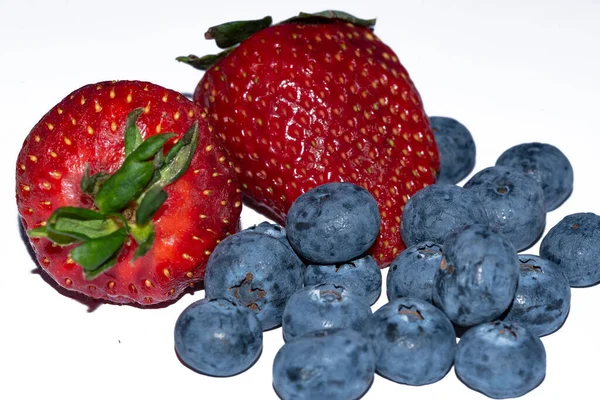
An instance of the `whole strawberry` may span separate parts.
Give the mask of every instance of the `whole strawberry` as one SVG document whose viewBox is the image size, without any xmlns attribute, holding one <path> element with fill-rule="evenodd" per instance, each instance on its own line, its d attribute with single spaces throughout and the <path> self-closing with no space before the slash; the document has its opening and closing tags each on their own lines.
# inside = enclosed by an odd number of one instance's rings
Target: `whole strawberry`
<svg viewBox="0 0 600 400">
<path fill-rule="evenodd" d="M 241 205 L 237 181 L 219 141 L 210 133 L 202 109 L 178 93 L 147 82 L 117 81 L 87 85 L 73 92 L 54 107 L 36 124 L 25 140 L 16 164 L 16 194 L 18 209 L 41 267 L 62 287 L 116 303 L 152 304 L 176 299 L 186 287 L 203 277 L 206 262 L 212 250 L 221 239 L 236 231 Z"/>
<path fill-rule="evenodd" d="M 223 48 L 234 46 L 215 56 L 177 58 L 201 69 L 208 69 L 194 92 L 194 100 L 204 108 L 212 127 L 222 138 L 242 185 L 243 192 L 257 208 L 281 223 L 292 203 L 299 195 L 323 183 L 341 181 L 358 184 L 370 191 L 377 201 L 381 215 L 380 236 L 370 251 L 381 266 L 387 266 L 404 247 L 399 230 L 403 204 L 418 190 L 434 182 L 439 163 L 436 145 L 417 90 L 393 51 L 372 33 L 373 21 L 361 20 L 341 12 L 326 12 L 317 14 L 304 14 L 273 26 L 269 17 L 262 20 L 233 22 L 210 28 L 206 35 Z"/>
</svg>

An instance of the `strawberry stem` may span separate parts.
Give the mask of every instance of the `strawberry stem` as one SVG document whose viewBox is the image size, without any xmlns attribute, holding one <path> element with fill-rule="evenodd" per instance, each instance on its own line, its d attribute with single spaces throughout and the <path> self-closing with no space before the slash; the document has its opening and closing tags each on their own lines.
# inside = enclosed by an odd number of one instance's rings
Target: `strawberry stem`
<svg viewBox="0 0 600 400">
<path fill-rule="evenodd" d="M 125 136 L 124 140 L 125 142 L 125 154 L 127 158 L 143 141 L 140 130 L 136 124 L 138 118 L 144 111 L 142 107 L 135 109 L 129 113 L 126 119 Z"/>
<path fill-rule="evenodd" d="M 76 262 L 83 267 L 85 279 L 90 279 L 95 277 L 102 272 L 113 266 L 119 253 L 127 238 L 126 229 L 122 228 L 108 235 L 88 240 L 76 247 L 71 252 L 71 258 Z"/>
<path fill-rule="evenodd" d="M 272 20 L 270 15 L 258 20 L 238 21 L 228 22 L 209 28 L 205 35 L 205 39 L 209 40 L 214 39 L 218 47 L 226 50 L 216 54 L 211 54 L 200 57 L 191 54 L 187 56 L 181 56 L 176 58 L 177 61 L 185 63 L 197 69 L 204 71 L 209 69 L 230 52 L 243 41 L 247 39 L 256 33 L 271 26 Z M 361 19 L 343 11 L 327 10 L 316 13 L 301 13 L 280 23 L 326 24 L 336 20 L 340 20 L 373 30 L 375 25 L 376 19 Z"/>
<path fill-rule="evenodd" d="M 32 238 L 45 238 L 60 246 L 65 246 L 77 242 L 77 239 L 70 236 L 58 234 L 49 230 L 46 226 L 40 226 L 40 227 L 32 229 L 28 231 L 28 235 Z"/>
<path fill-rule="evenodd" d="M 153 135 L 144 140 L 135 122 L 144 110 L 139 108 L 128 113 L 125 131 L 125 159 L 121 167 L 112 175 L 100 172 L 90 176 L 87 165 L 80 183 L 81 191 L 95 197 L 94 202 L 98 210 L 73 207 L 62 207 L 55 210 L 43 226 L 28 231 L 30 237 L 45 238 L 61 246 L 75 244 L 71 252 L 71 258 L 81 266 L 86 279 L 92 279 L 113 266 L 117 262 L 117 258 L 127 239 L 131 235 L 138 245 L 133 257 L 132 261 L 146 254 L 151 248 L 154 242 L 154 225 L 150 221 L 167 199 L 167 193 L 163 189 L 178 179 L 189 167 L 197 147 L 198 135 L 198 123 L 194 122 L 185 134 L 165 155 L 163 146 L 176 135 L 172 133 Z"/>
<path fill-rule="evenodd" d="M 89 176 L 89 164 L 86 164 L 83 177 L 80 182 L 80 189 L 85 193 L 89 194 L 93 198 L 95 198 L 102 185 L 110 178 L 110 174 L 103 172 L 99 172 L 93 175 Z"/>
<path fill-rule="evenodd" d="M 133 257 L 132 261 L 134 261 L 148 252 L 152 246 L 154 242 L 155 236 L 155 232 L 154 225 L 150 224 L 142 225 L 134 224 L 130 225 L 131 233 L 138 245 Z"/>
<path fill-rule="evenodd" d="M 104 213 L 119 211 L 123 210 L 129 203 L 137 199 L 144 191 L 153 178 L 155 170 L 154 164 L 151 159 L 162 149 L 165 143 L 175 135 L 166 132 L 165 134 L 155 135 L 150 137 L 139 145 L 125 160 L 120 169 L 105 182 L 98 192 L 95 203 L 99 210 Z"/>
<path fill-rule="evenodd" d="M 158 211 L 167 198 L 167 194 L 160 186 L 156 186 L 144 195 L 140 204 L 136 211 L 136 224 L 140 225 L 144 225 L 148 223 L 153 215 Z"/>
<path fill-rule="evenodd" d="M 87 240 L 107 235 L 120 228 L 114 221 L 103 214 L 92 210 L 74 207 L 62 207 L 55 210 L 48 220 L 46 225 L 49 230 L 57 234 L 66 235 L 78 240 Z"/>
<path fill-rule="evenodd" d="M 222 58 L 224 57 L 234 49 L 230 48 L 221 52 L 217 54 L 212 54 L 206 55 L 202 57 L 198 57 L 194 55 L 185 56 L 181 56 L 176 58 L 177 61 L 182 62 L 191 66 L 199 70 L 206 71 Z"/>
<path fill-rule="evenodd" d="M 205 34 L 205 39 L 209 40 L 214 39 L 219 48 L 224 49 L 237 45 L 255 33 L 268 27 L 272 24 L 272 19 L 269 15 L 263 18 L 258 20 L 236 21 L 224 23 L 216 26 L 210 27 Z"/>
<path fill-rule="evenodd" d="M 298 16 L 293 17 L 283 22 L 286 23 L 308 23 L 313 24 L 326 23 L 332 20 L 340 20 L 351 23 L 355 25 L 365 27 L 373 30 L 377 19 L 361 19 L 343 11 L 327 10 L 322 12 L 310 13 L 300 12 Z"/>
</svg>

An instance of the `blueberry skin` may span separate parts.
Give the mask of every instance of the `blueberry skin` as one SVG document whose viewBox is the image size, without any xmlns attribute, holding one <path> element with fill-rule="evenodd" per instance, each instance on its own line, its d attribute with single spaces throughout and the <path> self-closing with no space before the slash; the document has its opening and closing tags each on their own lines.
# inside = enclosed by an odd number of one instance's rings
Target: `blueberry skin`
<svg viewBox="0 0 600 400">
<path fill-rule="evenodd" d="M 409 199 L 404 208 L 401 224 L 401 235 L 405 245 L 409 247 L 422 242 L 429 241 L 437 243 L 442 243 L 449 232 L 462 226 L 473 224 L 488 224 L 488 218 L 482 203 L 473 192 L 452 184 L 433 184 L 418 191 Z"/>
<path fill-rule="evenodd" d="M 376 358 L 371 344 L 368 339 L 356 331 L 348 329 L 333 329 L 316 332 L 312 332 L 287 343 L 280 349 L 275 358 L 273 366 L 273 387 L 282 400 L 351 400 L 360 398 L 369 388 L 374 378 Z"/>
<path fill-rule="evenodd" d="M 309 332 L 335 328 L 341 329 L 346 328 L 360 330 L 365 322 L 372 314 L 369 304 L 364 297 L 358 295 L 341 285 L 326 283 L 305 287 L 294 293 L 288 302 L 284 310 L 282 322 L 283 340 L 290 341 Z"/>
<path fill-rule="evenodd" d="M 514 300 L 502 320 L 506 322 L 515 323 L 524 327 L 537 336 L 543 336 L 552 333 L 560 328 L 567 317 L 570 308 L 571 290 L 567 278 L 557 265 L 550 261 L 534 255 L 519 255 L 520 263 L 520 274 Z"/>
<path fill-rule="evenodd" d="M 318 264 L 334 264 L 348 261 L 363 255 L 375 241 L 378 235 L 380 227 L 380 216 L 377 203 L 373 197 L 366 189 L 351 183 L 334 182 L 321 185 L 303 194 L 296 199 L 289 210 L 286 221 L 286 228 L 289 241 L 298 254 L 313 263 Z"/>
<path fill-rule="evenodd" d="M 568 279 L 571 287 L 584 287 L 593 285 L 600 282 L 600 216 L 593 213 L 575 213 L 565 217 L 556 225 L 552 227 L 543 239 L 540 248 L 540 256 L 553 262 L 564 272 Z"/>
<path fill-rule="evenodd" d="M 344 286 L 356 294 L 365 298 L 370 305 L 374 304 L 380 296 L 382 285 L 382 275 L 381 270 L 372 256 L 367 255 L 357 259 L 343 263 L 331 265 L 310 265 L 305 269 L 304 280 L 304 286 L 310 286 L 321 283 L 329 283 L 338 284 Z"/>
<path fill-rule="evenodd" d="M 251 226 L 245 229 L 245 231 L 253 231 L 269 235 L 278 239 L 285 245 L 293 251 L 293 250 L 287 238 L 286 232 L 285 228 L 277 224 L 271 223 L 267 221 L 264 221 L 259 224 Z"/>
<path fill-rule="evenodd" d="M 216 246 L 209 258 L 204 279 L 206 298 L 226 298 L 238 304 L 248 307 L 255 312 L 262 325 L 264 331 L 280 325 L 284 307 L 291 295 L 303 286 L 303 270 L 304 266 L 297 256 L 277 238 L 262 233 L 250 231 L 242 231 L 226 238 Z"/>
<path fill-rule="evenodd" d="M 442 246 L 432 242 L 424 242 L 412 246 L 406 249 L 397 256 L 389 267 L 386 284 L 388 301 L 391 301 L 397 298 L 406 297 L 411 297 L 433 303 L 432 294 L 433 281 L 436 272 L 440 265 L 442 258 Z"/>
<path fill-rule="evenodd" d="M 475 165 L 476 153 L 476 145 L 470 132 L 463 124 L 452 118 L 437 116 L 433 116 L 429 118 L 437 147 L 440 161 L 440 168 L 437 178 L 437 183 L 443 183 L 456 184 L 468 175 L 473 169 Z"/>
<path fill-rule="evenodd" d="M 546 367 L 546 353 L 542 342 L 537 336 L 523 327 L 513 324 L 497 321 L 479 325 L 468 330 L 462 337 L 458 344 L 455 362 L 455 371 L 460 380 L 471 388 L 493 398 L 509 398 L 522 396 L 539 385 L 545 377 Z"/>
<path fill-rule="evenodd" d="M 500 166 L 486 168 L 476 174 L 463 186 L 467 189 L 474 191 L 483 204 L 491 226 L 506 236 L 514 245 L 518 252 L 533 245 L 540 237 L 544 230 L 546 222 L 546 211 L 543 191 L 540 185 L 532 178 L 516 169 Z"/>
<path fill-rule="evenodd" d="M 534 142 L 530 143 L 524 143 L 510 148 L 500 155 L 495 164 L 510 167 L 521 170 L 536 180 L 542 187 L 544 194 L 546 210 L 551 211 L 559 207 L 569 196 L 573 189 L 573 168 L 567 157 L 557 147 L 545 143 Z"/>
<path fill-rule="evenodd" d="M 491 321 L 499 317 L 512 303 L 518 282 L 520 261 L 512 243 L 503 235 L 486 226 L 472 225 L 457 230 L 449 234 L 443 245 L 443 258 L 434 278 L 433 298 L 435 305 L 442 309 L 451 320 L 458 325 L 465 327 Z"/>
<path fill-rule="evenodd" d="M 242 372 L 250 367 L 258 358 L 262 350 L 263 334 L 260 323 L 254 314 L 245 307 L 239 306 L 224 299 L 202 299 L 191 304 L 182 312 L 176 321 L 174 335 L 175 349 L 181 360 L 192 369 L 200 373 L 215 376 L 231 376 Z"/>
<path fill-rule="evenodd" d="M 443 378 L 452 366 L 456 349 L 456 336 L 452 323 L 443 312 L 428 302 L 412 298 L 398 298 L 388 303 L 375 312 L 368 322 L 365 328 L 365 333 L 372 343 L 378 356 L 376 371 L 381 375 L 396 382 L 411 385 L 423 385 L 435 382 Z"/>
</svg>

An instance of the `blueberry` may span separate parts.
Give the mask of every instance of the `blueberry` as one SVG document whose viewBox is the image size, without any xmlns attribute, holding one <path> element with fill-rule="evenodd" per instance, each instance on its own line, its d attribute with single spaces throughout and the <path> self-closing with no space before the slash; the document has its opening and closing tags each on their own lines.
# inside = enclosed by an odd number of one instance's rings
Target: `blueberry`
<svg viewBox="0 0 600 400">
<path fill-rule="evenodd" d="M 572 191 L 573 187 L 573 169 L 568 159 L 559 149 L 552 145 L 543 143 L 534 142 L 532 143 L 524 143 L 510 148 L 501 155 L 496 162 L 496 165 L 511 167 L 521 170 L 536 180 L 542 187 L 544 194 L 546 210 L 551 211 L 555 209 L 559 206 L 568 198 Z"/>
<path fill-rule="evenodd" d="M 278 239 L 269 235 L 252 231 L 242 231 L 226 238 L 218 244 L 210 256 L 207 265 L 204 281 L 206 297 L 211 298 L 226 298 L 239 304 L 244 305 L 254 311 L 261 322 L 263 330 L 271 329 L 281 324 L 281 319 L 286 302 L 292 294 L 303 286 L 303 270 L 304 266 L 297 256 Z"/>
<path fill-rule="evenodd" d="M 479 223 L 488 225 L 488 218 L 482 203 L 474 193 L 459 186 L 448 184 L 433 184 L 418 191 L 409 199 L 404 208 L 401 224 L 401 235 L 404 242 L 407 247 L 426 241 L 431 241 L 437 243 L 442 243 L 448 233 L 454 229 L 466 225 Z"/>
<path fill-rule="evenodd" d="M 348 261 L 363 255 L 375 241 L 378 235 L 380 226 L 380 217 L 377 203 L 371 194 L 365 189 L 360 186 L 349 183 L 334 182 L 321 185 L 303 194 L 296 199 L 289 210 L 286 222 L 286 227 L 288 238 L 293 248 L 304 258 L 316 264 L 334 264 Z"/>
<path fill-rule="evenodd" d="M 571 287 L 581 287 L 590 286 L 600 282 L 600 216 L 592 213 L 575 213 L 567 216 L 548 231 L 540 246 L 540 256 L 553 262 L 566 274 Z"/>
<path fill-rule="evenodd" d="M 291 296 L 284 310 L 282 326 L 284 339 L 288 341 L 309 332 L 335 328 L 348 328 L 357 330 L 361 329 L 365 320 L 372 315 L 370 306 L 366 299 L 354 293 L 343 286 L 329 283 L 324 283 L 303 288 Z"/>
<path fill-rule="evenodd" d="M 456 120 L 448 117 L 433 116 L 429 118 L 438 150 L 440 161 L 440 168 L 437 178 L 437 183 L 446 183 L 455 184 L 467 176 L 474 168 L 476 156 L 476 147 L 472 136 L 468 129 L 462 124 Z"/>
<path fill-rule="evenodd" d="M 269 235 L 278 239 L 285 245 L 293 251 L 293 250 L 287 238 L 286 231 L 283 227 L 277 224 L 271 223 L 267 221 L 264 221 L 259 224 L 251 226 L 245 229 L 247 231 L 253 231 Z"/>
<path fill-rule="evenodd" d="M 348 329 L 333 329 L 313 332 L 286 343 L 276 355 L 273 366 L 273 387 L 281 399 L 308 400 L 350 400 L 360 398 L 369 388 L 374 378 L 375 364 L 375 355 L 369 340 L 356 331 Z"/>
<path fill-rule="evenodd" d="M 513 324 L 497 321 L 479 325 L 468 330 L 458 343 L 455 361 L 455 371 L 460 380 L 471 388 L 493 398 L 509 398 L 522 396 L 533 389 L 541 383 L 545 376 L 546 366 L 546 355 L 544 347 L 540 339 L 534 334 L 523 327 Z"/>
<path fill-rule="evenodd" d="M 349 289 L 357 295 L 364 297 L 370 305 L 374 304 L 377 300 L 381 292 L 382 282 L 382 275 L 381 270 L 372 256 L 368 255 L 362 257 L 348 262 L 331 265 L 310 265 L 305 269 L 304 280 L 304 285 L 309 286 L 321 283 L 330 283 L 342 285 Z"/>
<path fill-rule="evenodd" d="M 546 213 L 543 189 L 533 178 L 515 169 L 501 166 L 487 168 L 475 174 L 464 186 L 475 193 L 482 202 L 485 209 L 491 226 L 506 236 L 513 244 L 518 251 L 528 248 L 536 242 L 544 231 L 546 220 Z"/>
<path fill-rule="evenodd" d="M 411 385 L 423 385 L 435 382 L 444 377 L 451 367 L 454 359 L 456 347 L 456 336 L 452 324 L 442 311 L 427 302 L 412 298 L 398 298 L 388 303 L 375 312 L 366 325 L 365 332 L 373 344 L 377 356 L 376 371 L 381 375 L 396 382 Z"/>
<path fill-rule="evenodd" d="M 496 319 L 512 304 L 518 280 L 520 261 L 512 243 L 503 235 L 486 226 L 474 225 L 461 228 L 449 234 L 443 245 L 443 258 L 434 278 L 433 298 L 436 305 L 441 308 L 454 323 L 461 326 L 471 326 Z"/>
<path fill-rule="evenodd" d="M 203 299 L 193 303 L 184 310 L 177 319 L 174 333 L 175 349 L 181 360 L 192 369 L 200 373 L 215 376 L 231 376 L 242 372 L 250 367 L 258 358 L 262 349 L 263 335 L 260 323 L 254 314 L 245 307 L 239 306 L 224 299 Z"/>
<path fill-rule="evenodd" d="M 524 327 L 536 335 L 541 336 L 549 334 L 560 328 L 567 316 L 570 308 L 571 290 L 567 278 L 557 265 L 550 261 L 534 255 L 519 255 L 521 264 L 519 281 L 513 302 L 507 313 L 502 319 L 507 322 L 512 322 Z"/>
<path fill-rule="evenodd" d="M 402 297 L 410 297 L 417 298 L 432 303 L 432 294 L 433 280 L 442 258 L 442 249 L 441 245 L 431 242 L 424 242 L 412 246 L 406 249 L 397 256 L 389 267 L 386 284 L 387 290 L 387 296 L 389 301 Z"/>
</svg>

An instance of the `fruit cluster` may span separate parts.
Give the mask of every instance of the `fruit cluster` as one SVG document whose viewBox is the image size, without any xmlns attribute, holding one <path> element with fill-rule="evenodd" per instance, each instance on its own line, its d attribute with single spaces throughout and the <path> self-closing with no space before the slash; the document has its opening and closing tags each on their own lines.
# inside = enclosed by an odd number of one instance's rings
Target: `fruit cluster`
<svg viewBox="0 0 600 400">
<path fill-rule="evenodd" d="M 539 255 L 519 254 L 542 238 L 547 214 L 568 199 L 573 187 L 573 169 L 562 151 L 546 143 L 525 143 L 506 150 L 493 166 L 475 173 L 463 186 L 456 185 L 475 168 L 476 144 L 466 127 L 454 119 L 426 115 L 415 86 L 393 51 L 373 34 L 374 21 L 332 11 L 301 15 L 272 26 L 271 18 L 217 25 L 205 34 L 224 50 L 216 55 L 178 59 L 206 71 L 191 100 L 176 92 L 145 81 L 100 82 L 74 91 L 42 117 L 25 140 L 16 165 L 17 207 L 41 267 L 62 287 L 115 303 L 153 304 L 176 301 L 186 288 L 204 279 L 205 297 L 186 308 L 175 323 L 175 348 L 182 362 L 202 374 L 229 377 L 250 368 L 262 352 L 263 331 L 281 326 L 285 343 L 273 362 L 273 387 L 282 399 L 355 399 L 366 393 L 376 373 L 402 384 L 423 385 L 441 380 L 452 367 L 464 384 L 493 398 L 517 397 L 535 388 L 545 377 L 546 357 L 540 337 L 558 330 L 569 314 L 571 289 L 599 283 L 600 216 L 586 212 L 567 216 L 542 239 Z M 242 198 L 274 220 L 238 232 Z M 374 312 L 371 308 L 382 292 L 382 267 L 387 267 L 387 304 Z"/>
<path fill-rule="evenodd" d="M 251 366 L 260 355 L 263 331 L 281 325 L 285 342 L 273 363 L 273 387 L 282 399 L 357 399 L 368 390 L 376 373 L 398 383 L 418 386 L 439 381 L 454 366 L 457 375 L 467 386 L 493 398 L 518 397 L 534 389 L 545 378 L 546 354 L 540 337 L 557 331 L 566 320 L 570 307 L 571 286 L 589 286 L 600 281 L 596 265 L 590 261 L 590 252 L 581 252 L 581 243 L 598 244 L 593 230 L 600 225 L 600 218 L 591 213 L 571 215 L 554 227 L 542 241 L 541 256 L 517 253 L 536 243 L 545 227 L 546 212 L 560 205 L 572 192 L 572 169 L 566 157 L 554 146 L 537 143 L 522 144 L 505 151 L 496 166 L 477 172 L 462 188 L 455 184 L 472 172 L 476 147 L 459 145 L 472 135 L 463 125 L 449 118 L 431 117 L 437 140 L 440 136 L 440 159 L 457 167 L 440 182 L 418 191 L 406 204 L 401 233 L 408 247 L 396 257 L 387 273 L 387 303 L 373 313 L 371 308 L 381 293 L 382 274 L 367 250 L 376 239 L 380 222 L 376 201 L 365 188 L 349 183 L 326 183 L 298 197 L 287 214 L 286 228 L 266 221 L 229 237 L 218 245 L 209 260 L 205 277 L 206 299 L 195 302 L 181 313 L 175 328 L 175 347 L 184 364 L 201 373 L 222 376 L 238 374 Z M 220 324 L 204 323 L 209 316 Z"/>
<path fill-rule="evenodd" d="M 399 234 L 403 204 L 420 189 L 435 182 L 439 161 L 436 143 L 418 92 L 396 54 L 373 33 L 374 20 L 363 20 L 342 12 L 302 14 L 274 25 L 270 17 L 255 21 L 236 21 L 211 27 L 205 35 L 224 51 L 204 57 L 187 56 L 178 59 L 206 71 L 197 86 L 192 101 L 181 94 L 152 83 L 133 81 L 100 82 L 76 89 L 40 119 L 25 140 L 16 164 L 17 207 L 40 266 L 63 288 L 114 303 L 156 304 L 176 301 L 186 288 L 203 279 L 206 263 L 216 244 L 238 230 L 243 195 L 247 203 L 282 225 L 291 206 L 300 194 L 327 182 L 351 182 L 365 188 L 375 198 L 381 220 L 369 253 L 380 267 L 386 267 L 405 246 Z M 153 151 L 132 153 L 140 145 Z"/>
</svg>

